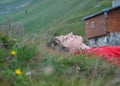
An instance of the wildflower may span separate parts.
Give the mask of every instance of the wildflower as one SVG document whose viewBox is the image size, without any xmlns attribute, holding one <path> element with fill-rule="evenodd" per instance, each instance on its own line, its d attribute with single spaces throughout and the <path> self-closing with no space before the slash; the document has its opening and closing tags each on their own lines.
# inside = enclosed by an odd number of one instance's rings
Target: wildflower
<svg viewBox="0 0 120 86">
<path fill-rule="evenodd" d="M 14 56 L 16 55 L 16 51 L 11 51 L 11 55 Z"/>
<path fill-rule="evenodd" d="M 15 71 L 16 76 L 17 75 L 21 75 L 22 73 L 22 72 L 18 67 Z"/>
</svg>

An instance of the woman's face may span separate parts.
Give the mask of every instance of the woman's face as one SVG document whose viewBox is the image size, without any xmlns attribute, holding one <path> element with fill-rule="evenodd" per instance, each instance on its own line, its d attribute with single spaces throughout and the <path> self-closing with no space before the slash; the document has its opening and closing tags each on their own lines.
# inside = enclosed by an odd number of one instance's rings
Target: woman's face
<svg viewBox="0 0 120 86">
<path fill-rule="evenodd" d="M 61 44 L 66 47 L 71 51 L 69 52 L 74 52 L 78 50 L 88 48 L 88 46 L 83 43 L 82 37 L 77 35 L 73 35 L 72 33 L 68 33 L 70 34 L 60 36 L 56 36 L 57 39 L 60 40 Z"/>
</svg>

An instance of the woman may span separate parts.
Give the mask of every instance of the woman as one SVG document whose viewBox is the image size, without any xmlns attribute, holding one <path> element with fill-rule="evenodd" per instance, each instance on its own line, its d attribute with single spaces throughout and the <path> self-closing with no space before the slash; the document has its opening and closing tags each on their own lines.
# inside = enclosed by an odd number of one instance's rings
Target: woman
<svg viewBox="0 0 120 86">
<path fill-rule="evenodd" d="M 70 33 L 66 35 L 56 36 L 48 43 L 48 47 L 49 47 L 60 52 L 67 52 L 75 54 L 79 54 L 84 53 L 89 55 L 93 55 L 97 57 L 105 58 L 106 60 L 110 62 L 114 62 L 116 64 L 120 66 L 120 46 L 104 46 L 94 47 L 90 47 L 84 44 L 81 36 L 75 35 L 72 34 L 74 33 Z"/>
<path fill-rule="evenodd" d="M 54 50 L 65 51 L 66 49 L 66 52 L 74 53 L 81 50 L 82 49 L 89 49 L 90 47 L 84 44 L 83 41 L 82 37 L 77 35 L 73 35 L 72 31 L 71 33 L 70 33 L 66 35 L 56 36 L 50 41 L 48 45 L 50 45 L 48 46 L 54 49 Z"/>
</svg>

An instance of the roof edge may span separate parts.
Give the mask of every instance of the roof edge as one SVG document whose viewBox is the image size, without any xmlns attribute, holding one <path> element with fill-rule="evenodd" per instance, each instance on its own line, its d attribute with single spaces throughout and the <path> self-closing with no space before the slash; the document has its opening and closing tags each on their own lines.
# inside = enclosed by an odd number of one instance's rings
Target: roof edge
<svg viewBox="0 0 120 86">
<path fill-rule="evenodd" d="M 108 12 L 112 10 L 120 7 L 120 5 L 117 6 L 109 8 L 106 8 L 101 11 L 88 16 L 82 18 L 82 20 L 86 20 L 96 16 L 106 12 Z"/>
</svg>

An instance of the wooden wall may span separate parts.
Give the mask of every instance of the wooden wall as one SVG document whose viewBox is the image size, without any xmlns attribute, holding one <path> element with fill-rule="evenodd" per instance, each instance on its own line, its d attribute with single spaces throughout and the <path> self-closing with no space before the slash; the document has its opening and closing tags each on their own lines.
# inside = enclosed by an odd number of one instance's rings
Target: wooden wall
<svg viewBox="0 0 120 86">
<path fill-rule="evenodd" d="M 107 31 L 110 32 L 120 32 L 120 7 L 118 8 L 113 10 L 108 13 L 109 17 L 108 15 L 107 22 L 107 27 L 108 27 Z"/>
<path fill-rule="evenodd" d="M 101 14 L 99 15 L 98 15 L 89 19 L 85 20 L 85 24 L 86 30 L 85 29 L 86 33 L 86 37 L 88 38 L 92 38 L 105 35 L 107 34 L 106 27 L 106 19 L 104 15 L 105 14 Z"/>
</svg>

